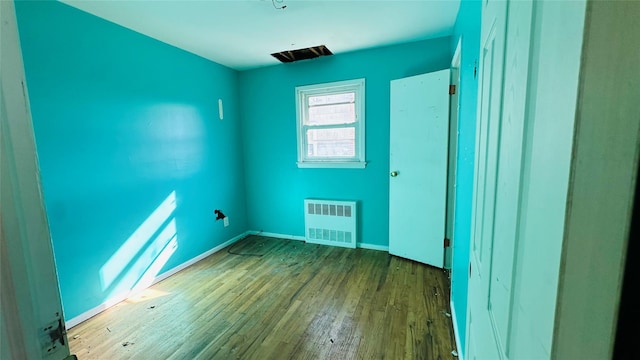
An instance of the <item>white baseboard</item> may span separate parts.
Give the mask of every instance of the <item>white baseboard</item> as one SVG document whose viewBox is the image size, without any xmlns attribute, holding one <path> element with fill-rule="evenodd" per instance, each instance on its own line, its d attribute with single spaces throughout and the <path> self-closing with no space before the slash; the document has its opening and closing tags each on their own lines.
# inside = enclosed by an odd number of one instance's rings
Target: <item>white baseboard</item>
<svg viewBox="0 0 640 360">
<path fill-rule="evenodd" d="M 452 300 L 450 303 L 450 311 L 451 311 L 453 327 L 457 351 L 459 360 L 463 360 L 463 355 L 464 349 L 461 348 L 461 343 L 459 334 L 459 330 L 457 326 L 457 319 L 454 305 Z"/>
<path fill-rule="evenodd" d="M 144 290 L 153 285 L 186 268 L 207 257 L 251 234 L 251 232 L 247 231 L 201 254 L 155 277 L 148 287 L 140 288 L 135 288 L 127 292 L 114 296 L 113 296 L 98 306 L 83 313 L 73 318 L 66 321 L 66 328 L 69 329 L 113 306 L 123 301 L 140 293 Z"/>
<path fill-rule="evenodd" d="M 379 245 L 364 243 L 357 243 L 357 247 L 359 248 L 375 250 L 388 252 L 389 248 L 388 246 Z"/>
<path fill-rule="evenodd" d="M 247 232 L 251 235 L 258 235 L 267 237 L 271 237 L 285 239 L 301 241 L 306 241 L 306 238 L 303 236 L 298 236 L 283 234 L 274 233 L 259 231 L 252 230 Z M 369 249 L 373 250 L 384 251 L 388 252 L 388 246 L 386 246 L 364 243 L 357 243 L 357 248 Z"/>
<path fill-rule="evenodd" d="M 259 231 L 252 230 L 247 232 L 250 235 L 256 235 L 268 237 L 278 238 L 292 240 L 300 241 L 304 241 L 306 240 L 304 236 L 298 236 L 282 234 L 274 233 Z"/>
</svg>

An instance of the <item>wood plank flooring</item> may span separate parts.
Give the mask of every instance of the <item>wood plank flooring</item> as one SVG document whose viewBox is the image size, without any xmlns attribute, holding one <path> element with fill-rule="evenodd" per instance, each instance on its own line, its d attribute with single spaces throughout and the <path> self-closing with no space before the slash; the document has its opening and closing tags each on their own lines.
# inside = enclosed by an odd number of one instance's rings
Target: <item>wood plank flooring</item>
<svg viewBox="0 0 640 360">
<path fill-rule="evenodd" d="M 99 359 L 439 359 L 451 359 L 455 344 L 449 307 L 449 281 L 444 271 L 390 255 L 385 252 L 361 249 L 348 249 L 256 236 L 250 236 L 155 285 L 141 294 L 117 305 L 69 330 L 68 335 L 71 350 L 80 360 Z"/>
</svg>

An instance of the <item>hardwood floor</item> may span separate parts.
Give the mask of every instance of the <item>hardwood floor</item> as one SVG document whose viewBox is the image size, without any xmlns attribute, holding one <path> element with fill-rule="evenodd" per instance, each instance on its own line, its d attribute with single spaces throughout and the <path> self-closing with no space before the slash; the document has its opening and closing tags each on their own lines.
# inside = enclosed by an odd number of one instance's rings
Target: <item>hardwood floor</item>
<svg viewBox="0 0 640 360">
<path fill-rule="evenodd" d="M 455 344 L 449 307 L 449 281 L 444 271 L 390 255 L 385 252 L 361 249 L 346 249 L 257 236 L 250 236 L 151 287 L 142 294 L 119 304 L 69 330 L 68 335 L 71 350 L 80 360 L 95 359 L 402 359 L 451 359 Z"/>
</svg>

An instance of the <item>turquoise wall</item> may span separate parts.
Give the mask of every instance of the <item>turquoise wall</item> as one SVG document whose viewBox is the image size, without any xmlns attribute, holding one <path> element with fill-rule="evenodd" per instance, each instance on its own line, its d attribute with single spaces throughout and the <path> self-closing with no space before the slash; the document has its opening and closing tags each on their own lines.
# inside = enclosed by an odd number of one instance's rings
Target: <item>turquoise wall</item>
<svg viewBox="0 0 640 360">
<path fill-rule="evenodd" d="M 466 342 L 465 338 L 469 260 L 469 253 L 473 192 L 477 96 L 478 92 L 478 83 L 476 75 L 476 68 L 479 58 L 481 23 L 481 2 L 477 0 L 462 0 L 451 43 L 453 53 L 460 37 L 462 39 L 460 77 L 461 77 L 459 105 L 458 148 L 456 194 L 452 275 L 452 301 L 456 317 L 457 327 L 462 347 L 458 352 L 464 352 Z"/>
<path fill-rule="evenodd" d="M 143 274 L 161 273 L 197 256 L 246 230 L 245 189 L 239 121 L 237 72 L 57 2 L 17 2 L 16 7 L 41 171 L 43 190 L 53 243 L 66 319 L 72 318 L 133 287 Z M 230 218 L 230 227 L 214 220 L 213 209 L 221 209 Z M 225 102 L 225 120 L 219 121 L 217 103 L 219 97 Z"/>
<path fill-rule="evenodd" d="M 389 81 L 395 79 L 447 68 L 451 58 L 451 37 L 337 55 L 293 64 L 272 66 L 239 73 L 57 2 L 16 2 L 17 12 L 47 212 L 49 218 L 66 319 L 73 318 L 134 287 L 144 275 L 159 275 L 249 229 L 298 236 L 304 235 L 302 203 L 305 197 L 358 200 L 361 212 L 360 241 L 373 246 L 388 247 Z M 366 169 L 299 169 L 296 165 L 296 130 L 294 90 L 296 86 L 358 78 L 366 77 Z M 465 90 L 473 79 L 473 38 L 467 37 L 463 46 L 458 195 L 456 234 L 455 249 L 453 291 L 460 329 L 464 329 L 466 301 L 466 275 L 456 270 L 468 263 L 468 242 L 475 122 L 475 94 Z M 474 5 L 463 3 L 455 35 L 471 32 Z M 213 209 L 222 209 L 231 220 L 228 229 L 214 221 Z M 218 120 L 217 99 L 225 101 L 225 120 Z"/>
<path fill-rule="evenodd" d="M 388 221 L 390 80 L 448 68 L 450 64 L 450 38 L 447 37 L 401 45 L 360 51 L 288 64 L 240 72 L 240 88 L 242 127 L 244 146 L 249 229 L 298 236 L 304 236 L 303 199 L 308 198 L 358 200 L 361 214 L 359 229 L 359 241 L 372 245 L 388 246 Z M 295 86 L 344 80 L 366 78 L 366 159 L 368 163 L 365 169 L 297 168 Z"/>
</svg>

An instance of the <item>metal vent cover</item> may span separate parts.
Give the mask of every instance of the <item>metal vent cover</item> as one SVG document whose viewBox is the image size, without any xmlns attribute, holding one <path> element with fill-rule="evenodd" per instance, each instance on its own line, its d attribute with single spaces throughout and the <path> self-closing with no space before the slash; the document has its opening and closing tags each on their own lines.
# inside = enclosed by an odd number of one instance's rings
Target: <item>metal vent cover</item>
<svg viewBox="0 0 640 360">
<path fill-rule="evenodd" d="M 315 58 L 322 56 L 334 55 L 325 45 L 311 47 L 293 50 L 287 50 L 270 54 L 275 58 L 284 63 L 288 63 L 303 60 Z"/>
<path fill-rule="evenodd" d="M 357 241 L 357 206 L 356 201 L 319 200 L 317 199 L 304 199 L 305 214 L 306 242 L 318 244 L 344 247 L 355 248 Z"/>
</svg>

